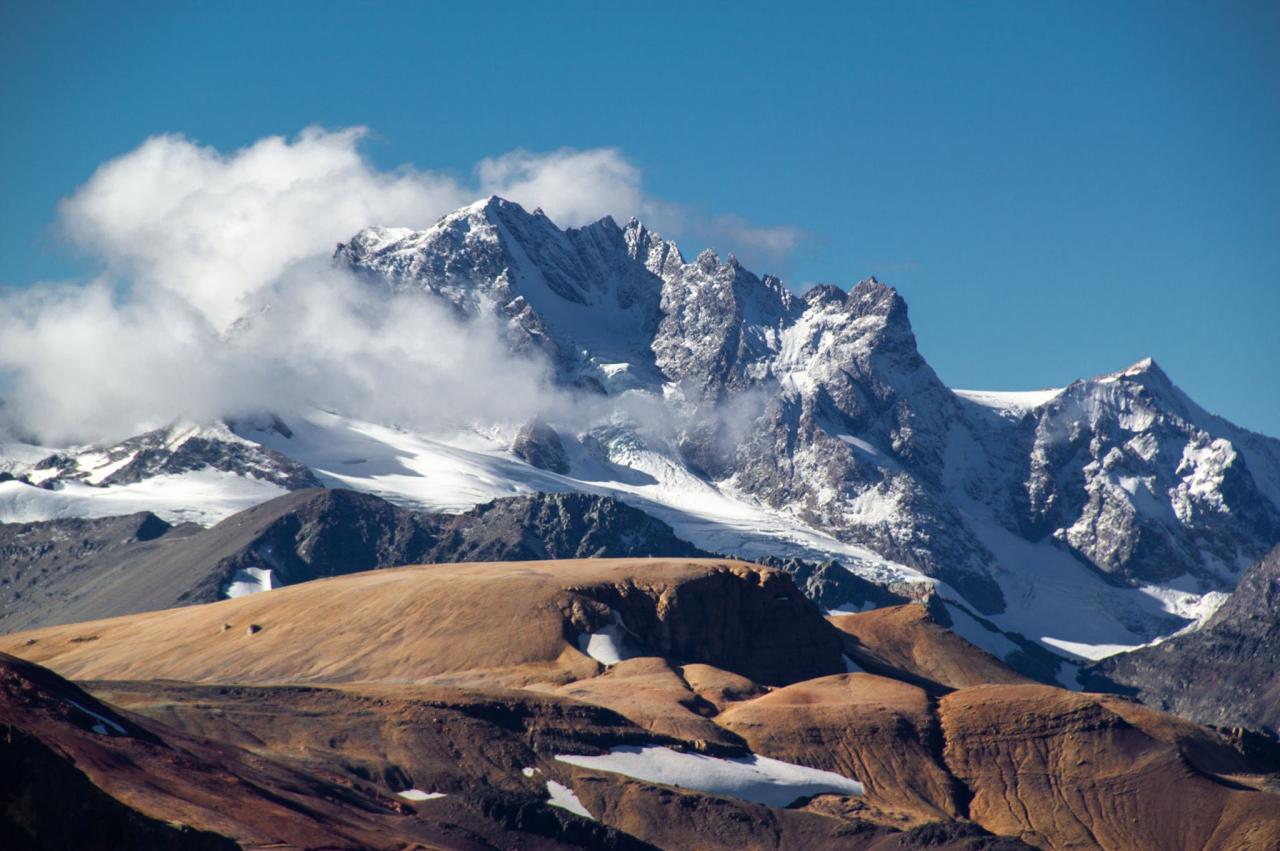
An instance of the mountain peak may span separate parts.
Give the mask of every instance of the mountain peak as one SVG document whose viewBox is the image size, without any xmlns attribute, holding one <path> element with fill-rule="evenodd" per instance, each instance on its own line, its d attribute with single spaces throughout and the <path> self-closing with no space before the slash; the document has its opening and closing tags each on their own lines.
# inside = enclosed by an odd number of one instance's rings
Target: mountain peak
<svg viewBox="0 0 1280 851">
<path fill-rule="evenodd" d="M 849 303 L 859 315 L 879 315 L 891 320 L 896 320 L 907 323 L 907 304 L 895 288 L 881 283 L 873 276 L 861 281 L 849 292 L 848 299 Z"/>
<path fill-rule="evenodd" d="M 701 270 L 707 272 L 713 271 L 720 267 L 721 263 L 719 256 L 715 250 L 711 248 L 707 248 L 698 254 L 693 263 Z"/>
<path fill-rule="evenodd" d="M 837 304 L 844 303 L 848 298 L 849 294 L 837 286 L 830 284 L 815 284 L 801 295 L 801 300 L 810 305 L 819 303 L 828 304 Z"/>
<path fill-rule="evenodd" d="M 1156 362 L 1152 357 L 1148 356 L 1124 369 L 1097 377 L 1095 380 L 1101 383 L 1109 383 L 1124 380 L 1136 381 L 1146 386 L 1174 387 L 1172 381 L 1167 374 Z"/>
<path fill-rule="evenodd" d="M 479 199 L 455 212 L 459 213 L 483 213 L 496 210 L 503 204 L 509 203 L 499 196 L 491 194 L 491 195 Z"/>
<path fill-rule="evenodd" d="M 1166 375 L 1152 357 L 1148 356 L 1121 371 L 1118 375 L 1130 376 L 1134 376 L 1143 374 Z"/>
</svg>

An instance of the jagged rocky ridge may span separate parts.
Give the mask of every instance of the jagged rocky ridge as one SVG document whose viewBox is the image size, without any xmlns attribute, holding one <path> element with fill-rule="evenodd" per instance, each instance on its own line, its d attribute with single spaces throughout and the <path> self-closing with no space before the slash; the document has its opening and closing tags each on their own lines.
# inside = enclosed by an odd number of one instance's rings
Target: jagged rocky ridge
<svg viewBox="0 0 1280 851">
<path fill-rule="evenodd" d="M 948 582 L 982 613 L 998 613 L 1008 604 L 990 567 L 1001 559 L 974 530 L 974 521 L 995 523 L 1027 541 L 1048 541 L 1116 583 L 1138 584 L 1186 577 L 1206 588 L 1233 586 L 1240 570 L 1280 539 L 1280 442 L 1233 427 L 1195 406 L 1151 360 L 1115 374 L 1080 381 L 1025 408 L 951 392 L 918 353 L 905 302 L 897 292 L 871 278 L 846 292 L 824 285 L 796 297 L 774 277 L 757 275 L 708 251 L 687 263 L 677 248 L 633 220 L 621 229 L 610 218 L 581 229 L 560 230 L 541 213 L 493 197 L 447 216 L 427 232 L 369 229 L 337 249 L 337 261 L 398 289 L 423 289 L 446 298 L 465 314 L 489 312 L 502 318 L 514 348 L 542 348 L 552 359 L 563 383 L 615 393 L 637 388 L 663 393 L 689 415 L 679 438 L 680 456 L 691 466 L 807 523 Z"/>
</svg>

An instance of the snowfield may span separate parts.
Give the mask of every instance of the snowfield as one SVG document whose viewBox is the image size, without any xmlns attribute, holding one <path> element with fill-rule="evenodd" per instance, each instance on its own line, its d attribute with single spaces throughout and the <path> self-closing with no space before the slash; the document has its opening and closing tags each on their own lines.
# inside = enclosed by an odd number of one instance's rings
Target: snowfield
<svg viewBox="0 0 1280 851">
<path fill-rule="evenodd" d="M 774 807 L 787 807 L 800 799 L 822 794 L 863 795 L 863 784 L 835 773 L 796 765 L 752 754 L 746 757 L 730 759 L 683 752 L 660 746 L 625 746 L 613 748 L 609 754 L 597 756 L 556 755 L 555 760 L 580 767 L 620 774 L 637 779 L 735 798 Z"/>
<path fill-rule="evenodd" d="M 922 583 L 934 586 L 944 598 L 962 604 L 963 596 L 945 584 L 859 546 L 836 540 L 735 490 L 732 483 L 713 484 L 692 474 L 662 447 L 647 447 L 623 435 L 606 444 L 603 458 L 575 440 L 564 441 L 571 468 L 565 476 L 533 467 L 511 454 L 509 437 L 469 429 L 434 437 L 314 409 L 290 420 L 291 438 L 274 431 L 247 431 L 239 436 L 275 450 L 312 469 L 324 484 L 373 493 L 407 508 L 458 513 L 493 499 L 533 492 L 587 492 L 617 497 L 668 523 L 680 537 L 704 549 L 750 560 L 768 556 L 838 560 L 854 573 L 880 583 Z M 997 558 L 991 572 L 1009 604 L 1006 611 L 985 618 L 1001 630 L 1016 632 L 1067 658 L 1093 660 L 1147 644 L 1206 619 L 1226 596 L 1218 590 L 1200 590 L 1189 578 L 1128 588 L 1113 586 L 1050 541 L 1030 542 L 1011 533 L 983 507 L 957 488 L 953 496 L 971 529 Z M 208 468 L 183 474 L 158 476 L 132 484 L 96 487 L 77 481 L 57 483 L 52 491 L 13 481 L 0 483 L 0 522 L 26 522 L 67 517 L 96 517 L 151 511 L 171 522 L 193 522 L 207 526 L 287 491 L 270 482 Z M 1002 660 L 1018 645 L 952 606 L 957 632 Z M 626 658 L 621 630 L 611 626 L 592 636 L 580 636 L 582 651 L 608 665 Z M 274 588 L 268 570 L 235 576 L 226 591 L 230 597 Z M 852 437 L 847 441 L 869 456 L 880 451 Z M 890 505 L 874 502 L 874 510 L 891 519 Z"/>
<path fill-rule="evenodd" d="M 772 555 L 816 559 L 837 558 L 860 574 L 883 581 L 934 582 L 918 571 L 892 562 L 867 549 L 816 532 L 795 519 L 756 503 L 726 485 L 718 486 L 694 475 L 662 448 L 646 447 L 621 435 L 606 445 L 607 457 L 601 458 L 576 440 L 564 441 L 571 468 L 565 476 L 530 466 L 510 453 L 510 436 L 466 430 L 443 436 L 426 436 L 315 410 L 291 422 L 292 439 L 273 432 L 255 432 L 250 436 L 311 468 L 326 484 L 369 492 L 406 507 L 457 513 L 496 498 L 535 492 L 583 492 L 617 497 L 670 524 L 678 536 L 704 549 L 749 559 Z"/>
<path fill-rule="evenodd" d="M 285 489 L 276 484 L 208 468 L 182 474 L 158 476 L 132 484 L 97 487 L 78 482 L 59 483 L 52 491 L 15 481 L 0 482 L 0 523 L 16 523 L 76 517 L 106 517 L 149 511 L 171 523 L 193 522 L 207 527 L 231 515 L 286 493 Z"/>
</svg>

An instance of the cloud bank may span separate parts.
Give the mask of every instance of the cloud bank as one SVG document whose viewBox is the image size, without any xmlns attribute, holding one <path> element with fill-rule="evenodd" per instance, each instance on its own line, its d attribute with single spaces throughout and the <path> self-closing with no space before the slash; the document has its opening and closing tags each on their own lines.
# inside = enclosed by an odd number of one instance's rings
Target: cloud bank
<svg viewBox="0 0 1280 851">
<path fill-rule="evenodd" d="M 732 216 L 698 218 L 645 192 L 640 170 L 617 149 L 562 150 L 538 154 L 520 150 L 479 161 L 471 179 L 406 167 L 385 172 L 374 167 L 359 151 L 364 128 L 328 131 L 310 127 L 295 138 L 267 137 L 229 155 L 176 135 L 156 136 L 97 170 L 60 208 L 60 222 L 70 240 L 101 263 L 102 275 L 84 285 L 36 286 L 0 302 L 0 369 L 8 427 L 51 444 L 117 439 L 184 417 L 198 420 L 318 403 L 427 428 L 453 420 L 519 422 L 562 403 L 547 382 L 546 364 L 512 358 L 495 327 L 459 320 L 429 298 L 375 295 L 328 264 L 334 246 L 370 224 L 426 228 L 445 213 L 493 193 L 545 212 L 561 226 L 582 225 L 608 214 L 623 220 L 635 214 L 662 230 L 724 237 L 740 253 L 781 257 L 794 248 L 799 234 L 790 228 L 761 228 Z"/>
</svg>

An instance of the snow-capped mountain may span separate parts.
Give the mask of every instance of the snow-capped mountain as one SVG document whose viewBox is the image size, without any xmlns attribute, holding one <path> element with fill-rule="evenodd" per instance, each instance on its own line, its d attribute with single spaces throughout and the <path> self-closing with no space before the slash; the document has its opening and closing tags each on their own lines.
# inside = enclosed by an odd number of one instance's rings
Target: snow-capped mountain
<svg viewBox="0 0 1280 851">
<path fill-rule="evenodd" d="M 450 214 L 427 231 L 369 228 L 336 249 L 335 261 L 376 287 L 445 299 L 460 315 L 496 318 L 514 352 L 548 357 L 560 387 L 589 401 L 593 417 L 524 424 L 517 434 L 463 428 L 448 434 L 419 434 L 361 420 L 359 411 L 293 413 L 282 423 L 239 423 L 171 463 L 162 461 L 171 438 L 144 436 L 150 455 L 119 447 L 58 454 L 58 460 L 8 464 L 11 474 L 56 490 L 0 482 L 0 520 L 149 509 L 167 515 L 146 484 L 169 475 L 171 515 L 225 517 L 172 480 L 218 473 L 264 499 L 316 479 L 379 494 L 402 504 L 452 512 L 525 491 L 580 491 L 616 495 L 668 522 L 680 537 L 703 549 L 748 557 L 832 558 L 880 585 L 933 583 L 961 632 L 1005 658 L 1035 643 L 1087 659 L 1139 645 L 1204 619 L 1237 581 L 1240 571 L 1280 540 L 1280 441 L 1243 431 L 1197 407 L 1151 361 L 1059 389 L 1022 393 L 952 391 L 918 353 L 905 302 L 895 290 L 871 278 L 846 291 L 821 285 L 802 295 L 707 250 L 691 261 L 636 220 L 622 227 L 607 218 L 583 228 L 562 230 L 541 213 L 492 197 Z M 642 401 L 665 412 L 662 429 L 627 415 L 597 416 L 613 400 Z M 10 458 L 31 457 L 31 448 L 9 447 Z"/>
<path fill-rule="evenodd" d="M 255 442 L 240 437 L 233 431 L 234 423 L 219 422 L 207 425 L 179 424 L 151 431 L 110 446 L 76 448 L 51 454 L 25 469 L 20 478 L 30 484 L 48 488 L 73 481 L 99 487 L 133 484 L 159 476 L 179 474 L 209 469 L 271 483 L 288 490 L 320 486 L 313 474 L 304 466 Z M 276 418 L 270 425 L 288 435 L 287 427 Z"/>
</svg>

